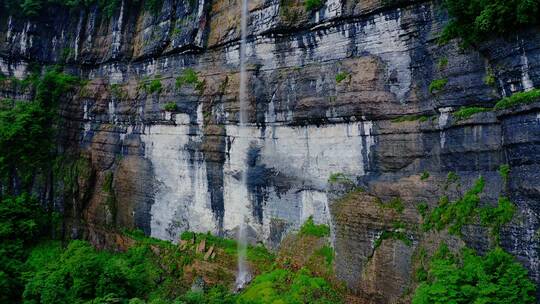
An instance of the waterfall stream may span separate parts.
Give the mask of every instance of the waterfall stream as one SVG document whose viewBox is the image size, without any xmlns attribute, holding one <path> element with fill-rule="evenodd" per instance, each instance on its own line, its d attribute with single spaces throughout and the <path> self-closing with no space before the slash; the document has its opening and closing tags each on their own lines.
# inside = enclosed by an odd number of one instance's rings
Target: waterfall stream
<svg viewBox="0 0 540 304">
<path fill-rule="evenodd" d="M 248 0 L 242 0 L 241 17 L 241 40 L 239 56 L 240 56 L 240 74 L 239 97 L 240 106 L 239 115 L 239 140 L 248 140 L 247 127 L 246 129 L 247 118 L 246 81 L 247 83 L 246 72 L 246 42 L 247 30 Z M 250 280 L 250 275 L 246 260 L 247 246 L 247 237 L 248 215 L 249 209 L 247 205 L 248 199 L 246 196 L 246 204 L 242 204 L 242 208 L 238 211 L 241 213 L 241 222 L 239 226 L 237 238 L 238 244 L 238 271 L 236 281 L 236 286 L 237 290 L 241 290 Z M 245 185 L 246 181 L 246 169 L 242 173 L 242 181 Z"/>
</svg>

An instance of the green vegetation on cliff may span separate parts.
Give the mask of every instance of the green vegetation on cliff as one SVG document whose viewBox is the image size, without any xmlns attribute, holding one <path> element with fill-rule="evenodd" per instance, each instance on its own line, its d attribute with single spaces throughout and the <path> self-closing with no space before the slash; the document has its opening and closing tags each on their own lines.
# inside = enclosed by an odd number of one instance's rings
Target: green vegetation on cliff
<svg viewBox="0 0 540 304">
<path fill-rule="evenodd" d="M 330 229 L 327 225 L 321 224 L 318 225 L 314 223 L 313 217 L 310 216 L 307 220 L 300 228 L 299 234 L 302 235 L 309 235 L 317 237 L 325 237 L 330 235 Z"/>
<path fill-rule="evenodd" d="M 239 297 L 237 303 L 242 304 L 291 303 L 308 303 L 312 304 L 341 303 L 340 296 L 325 279 L 318 277 L 313 277 L 308 269 L 303 268 L 296 272 L 292 272 L 284 269 L 278 269 L 264 274 L 257 277 Z"/>
<path fill-rule="evenodd" d="M 457 120 L 464 120 L 469 118 L 473 116 L 475 114 L 492 110 L 488 108 L 471 106 L 469 107 L 462 107 L 458 110 L 452 113 L 453 117 Z"/>
<path fill-rule="evenodd" d="M 58 218 L 52 207 L 52 201 L 49 200 L 47 205 L 42 205 L 43 199 L 39 200 L 31 194 L 33 187 L 40 183 L 52 185 L 53 160 L 57 157 L 54 142 L 58 120 L 57 107 L 62 95 L 70 91 L 79 82 L 76 78 L 63 73 L 60 68 L 56 67 L 46 70 L 42 76 L 38 70 L 24 80 L 10 83 L 14 85 L 25 82 L 24 90 L 34 94 L 33 101 L 20 101 L 4 100 L 0 101 L 0 159 L 0 288 L 0 303 L 19 303 L 28 268 L 24 262 L 29 254 L 29 250 L 42 238 L 57 234 L 56 228 Z"/>
<path fill-rule="evenodd" d="M 525 104 L 540 101 L 540 89 L 534 89 L 530 91 L 517 92 L 509 96 L 502 99 L 497 102 L 494 108 L 496 110 L 500 110 L 509 108 L 521 104 Z"/>
<path fill-rule="evenodd" d="M 526 269 L 516 261 L 514 257 L 498 247 L 491 250 L 483 256 L 479 256 L 471 249 L 465 248 L 458 254 L 452 254 L 444 244 L 432 258 L 428 272 L 419 271 L 424 274 L 419 276 L 421 282 L 414 295 L 412 304 L 480 303 L 501 304 L 513 303 L 518 304 L 530 304 L 535 303 L 535 284 L 528 278 Z"/>
<path fill-rule="evenodd" d="M 20 298 L 25 282 L 23 274 L 28 270 L 24 262 L 28 255 L 30 247 L 35 244 L 35 240 L 42 236 L 46 232 L 50 219 L 43 208 L 41 208 L 37 199 L 27 194 L 23 194 L 18 196 L 3 196 L 0 202 L 0 291 L 0 303 L 16 303 Z"/>
<path fill-rule="evenodd" d="M 466 45 L 473 45 L 490 37 L 496 37 L 502 35 L 513 34 L 520 28 L 538 23 L 539 19 L 540 2 L 537 0 L 517 0 L 513 1 L 493 0 L 444 0 L 444 6 L 449 12 L 451 19 L 449 23 L 444 30 L 441 39 L 442 43 L 454 38 L 460 37 Z"/>
<path fill-rule="evenodd" d="M 82 9 L 94 6 L 94 5 L 98 6 L 101 12 L 108 18 L 110 18 L 117 11 L 121 4 L 122 0 L 7 0 L 0 4 L 0 5 L 9 12 L 13 14 L 21 14 L 28 17 L 37 17 L 44 13 L 48 7 L 54 5 L 64 7 L 70 9 Z M 144 0 L 143 8 L 153 14 L 157 14 L 163 6 L 163 0 Z M 131 0 L 132 3 L 141 3 L 141 0 Z"/>
<path fill-rule="evenodd" d="M 275 256 L 260 246 L 249 246 L 248 251 L 248 260 L 253 274 L 257 275 L 247 288 L 239 293 L 231 293 L 234 282 L 234 273 L 236 269 L 236 253 L 237 243 L 233 240 L 220 238 L 212 235 L 188 232 L 184 233 L 178 245 L 168 242 L 146 237 L 139 230 L 123 234 L 134 242 L 126 252 L 113 252 L 94 249 L 88 242 L 73 240 L 64 249 L 58 241 L 49 241 L 41 243 L 32 249 L 27 260 L 22 264 L 25 271 L 21 281 L 24 285 L 23 302 L 48 304 L 59 303 L 205 303 L 213 304 L 226 303 L 261 303 L 341 303 L 341 293 L 329 280 L 318 276 L 308 268 L 294 269 L 274 262 Z M 314 254 L 322 252 L 327 261 L 332 261 L 333 253 L 323 247 Z"/>
<path fill-rule="evenodd" d="M 310 262 L 299 268 L 297 263 L 277 262 L 275 255 L 262 246 L 248 246 L 247 259 L 251 272 L 255 277 L 252 283 L 239 293 L 233 293 L 238 247 L 236 241 L 202 233 L 185 232 L 181 235 L 179 244 L 147 237 L 140 230 L 118 232 L 110 231 L 120 242 L 119 252 L 96 249 L 85 241 L 73 240 L 64 245 L 46 235 L 53 222 L 35 198 L 25 194 L 18 197 L 4 197 L 0 207 L 0 286 L 3 291 L 0 295 L 0 303 L 39 303 L 43 304 L 64 303 L 150 303 L 154 304 L 171 303 L 182 304 L 187 303 L 200 304 L 239 303 L 267 304 L 271 300 L 277 303 L 295 304 L 300 303 L 341 303 L 342 289 L 329 279 L 320 269 L 332 268 L 333 250 L 319 241 L 328 235 L 328 226 L 314 224 L 308 220 L 304 226 L 305 236 L 298 234 L 297 238 L 307 240 L 317 246 L 313 252 L 300 252 L 296 247 L 291 251 Z M 280 253 L 281 261 L 290 261 L 288 253 Z"/>
<path fill-rule="evenodd" d="M 485 186 L 485 181 L 481 176 L 474 183 L 463 195 L 454 200 L 450 200 L 448 196 L 443 196 L 436 207 L 429 211 L 427 204 L 422 203 L 417 206 L 418 212 L 423 217 L 423 231 L 447 229 L 450 234 L 461 236 L 463 226 L 473 224 L 480 225 L 490 230 L 494 246 L 483 255 L 479 255 L 475 250 L 465 247 L 457 253 L 452 253 L 444 242 L 436 253 L 431 257 L 431 262 L 427 263 L 427 253 L 424 248 L 420 248 L 419 265 L 415 272 L 416 280 L 421 283 L 414 292 L 412 304 L 475 303 L 509 303 L 530 304 L 535 303 L 535 285 L 527 274 L 527 270 L 510 254 L 499 247 L 499 237 L 501 228 L 512 220 L 517 207 L 505 196 L 500 196 L 497 206 L 481 206 L 481 196 Z M 451 171 L 448 175 L 445 191 L 454 183 L 459 190 L 460 177 Z M 508 182 L 509 166 L 503 164 L 498 171 L 506 183 Z"/>
</svg>

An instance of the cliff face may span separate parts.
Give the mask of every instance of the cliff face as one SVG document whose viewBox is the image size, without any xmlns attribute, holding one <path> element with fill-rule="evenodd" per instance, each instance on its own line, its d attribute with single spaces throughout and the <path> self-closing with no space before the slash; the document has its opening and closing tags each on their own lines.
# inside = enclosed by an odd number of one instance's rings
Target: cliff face
<svg viewBox="0 0 540 304">
<path fill-rule="evenodd" d="M 320 10 L 307 13 L 300 1 L 249 1 L 248 75 L 249 123 L 242 131 L 238 125 L 239 49 L 240 1 L 185 1 L 165 0 L 160 13 L 152 14 L 125 0 L 111 19 L 101 16 L 97 7 L 77 12 L 54 7 L 37 19 L 27 20 L 0 13 L 0 72 L 23 79 L 31 61 L 42 64 L 65 63 L 67 69 L 89 82 L 61 106 L 64 149 L 79 154 L 92 165 L 92 177 L 80 181 L 80 193 L 70 210 L 85 221 L 84 234 L 97 243 L 107 242 L 106 230 L 113 228 L 139 228 L 160 239 L 177 240 L 182 231 L 189 230 L 234 235 L 241 218 L 242 205 L 249 205 L 251 238 L 276 247 L 286 232 L 296 228 L 311 215 L 316 221 L 332 224 L 338 276 L 359 293 L 379 304 L 397 300 L 410 290 L 415 255 L 421 246 L 434 247 L 440 239 L 484 250 L 490 245 L 489 231 L 480 225 L 468 225 L 461 240 L 446 234 L 423 234 L 416 227 L 421 219 L 415 207 L 423 200 L 433 207 L 443 194 L 448 172 L 460 175 L 462 188 L 454 189 L 455 195 L 469 187 L 480 174 L 487 181 L 482 201 L 495 205 L 499 194 L 506 193 L 518 208 L 513 221 L 502 229 L 501 245 L 525 264 L 535 282 L 540 282 L 540 169 L 540 102 L 508 110 L 483 112 L 464 120 L 456 120 L 451 113 L 464 105 L 492 106 L 499 98 L 540 86 L 540 32 L 533 29 L 519 32 L 512 38 L 488 41 L 475 49 L 461 49 L 456 42 L 441 46 L 436 40 L 447 18 L 437 2 L 338 1 L 328 0 Z M 410 245 L 390 239 L 375 247 L 376 239 L 397 220 L 406 223 Z M 329 178 L 339 172 L 367 191 L 343 198 L 343 187 L 329 182 Z M 2 87 L 1 97 L 29 99 L 28 92 Z M 405 204 L 402 212 L 386 209 L 377 203 L 399 198 Z M 507 184 L 496 171 L 504 163 L 512 168 Z M 429 90 L 435 79 L 444 84 L 437 90 Z M 73 236 L 81 235 L 79 224 L 73 224 Z"/>
</svg>

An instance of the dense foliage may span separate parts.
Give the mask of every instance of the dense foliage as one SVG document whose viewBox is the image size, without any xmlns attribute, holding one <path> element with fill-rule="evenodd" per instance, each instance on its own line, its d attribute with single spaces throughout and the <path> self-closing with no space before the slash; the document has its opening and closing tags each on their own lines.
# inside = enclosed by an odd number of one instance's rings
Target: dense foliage
<svg viewBox="0 0 540 304">
<path fill-rule="evenodd" d="M 514 33 L 519 28 L 529 25 L 538 23 L 540 3 L 538 0 L 514 0 L 510 1 L 500 0 L 445 0 L 444 5 L 450 14 L 451 20 L 444 30 L 441 39 L 444 42 L 454 38 L 460 37 L 466 45 L 472 45 L 489 37 Z"/>
<path fill-rule="evenodd" d="M 479 303 L 502 304 L 512 303 L 517 304 L 535 304 L 535 284 L 528 278 L 526 269 L 515 261 L 514 257 L 499 248 L 495 248 L 484 255 L 480 256 L 470 249 L 465 249 L 459 254 L 452 254 L 446 246 L 442 246 L 433 258 L 427 276 L 417 289 L 413 299 L 413 304 L 444 304 L 451 303 L 460 304 Z"/>
<path fill-rule="evenodd" d="M 340 297 L 328 282 L 321 278 L 312 277 L 310 272 L 306 269 L 302 269 L 295 273 L 284 269 L 280 269 L 258 276 L 238 298 L 238 304 L 255 304 L 278 303 L 288 304 L 305 303 L 315 304 L 330 303 L 341 303 Z"/>
<path fill-rule="evenodd" d="M 25 280 L 24 276 L 28 269 L 24 263 L 30 249 L 41 238 L 54 232 L 56 217 L 50 206 L 44 206 L 30 193 L 37 180 L 47 178 L 52 168 L 52 160 L 55 156 L 54 140 L 57 117 L 57 105 L 61 96 L 78 83 L 76 78 L 65 74 L 58 68 L 50 68 L 42 76 L 38 70 L 24 80 L 16 80 L 15 78 L 3 77 L 2 82 L 34 94 L 35 98 L 31 101 L 20 101 L 4 100 L 0 102 L 0 167 L 0 289 L 5 292 L 0 293 L 0 303 L 11 303 L 18 302 L 21 296 Z"/>
<path fill-rule="evenodd" d="M 29 77 L 35 90 L 35 100 L 28 102 L 23 102 L 8 100 L 0 101 L 0 150 L 2 154 L 0 158 L 0 177 L 1 183 L 5 188 L 0 193 L 7 193 L 29 191 L 34 177 L 41 171 L 45 171 L 50 165 L 50 161 L 54 156 L 55 151 L 53 143 L 54 135 L 54 122 L 57 117 L 56 109 L 61 95 L 70 90 L 78 81 L 75 77 L 62 73 L 59 68 L 53 68 L 46 71 L 42 77 L 34 75 Z"/>
<path fill-rule="evenodd" d="M 329 236 L 330 234 L 330 230 L 329 226 L 322 224 L 315 224 L 313 219 L 314 218 L 310 216 L 306 221 L 300 228 L 300 230 L 299 234 L 302 235 L 309 235 L 317 237 L 322 237 Z"/>
<path fill-rule="evenodd" d="M 89 300 L 102 299 L 128 299 L 145 296 L 156 289 L 163 271 L 152 261 L 152 254 L 148 246 L 135 246 L 125 253 L 113 254 L 106 251 L 96 251 L 90 244 L 80 241 L 72 241 L 64 252 L 52 246 L 38 246 L 32 253 L 26 264 L 34 272 L 27 282 L 24 293 L 24 302 L 48 304 L 59 303 L 81 303 Z M 55 252 L 60 255 L 51 256 Z"/>
<path fill-rule="evenodd" d="M 488 108 L 471 106 L 469 107 L 462 107 L 458 110 L 453 113 L 452 112 L 453 117 L 457 120 L 464 120 L 469 118 L 475 114 L 485 112 L 491 110 Z"/>
<path fill-rule="evenodd" d="M 238 294 L 233 293 L 222 284 L 231 284 L 224 279 L 201 289 L 190 289 L 189 283 L 183 281 L 183 266 L 190 268 L 205 260 L 192 248 L 177 246 L 171 243 L 146 237 L 137 231 L 128 233 L 137 243 L 125 253 L 116 253 L 95 250 L 90 244 L 82 241 L 73 241 L 63 250 L 59 242 L 51 241 L 40 244 L 34 248 L 24 266 L 26 270 L 25 275 L 24 303 L 151 303 L 156 304 L 167 303 L 184 304 L 273 303 L 269 300 L 281 303 L 340 303 L 341 295 L 327 280 L 315 276 L 306 268 L 297 272 L 287 269 L 273 267 L 257 277 L 247 289 Z M 207 245 L 222 249 L 233 254 L 226 254 L 211 262 L 214 268 L 223 263 L 235 262 L 236 258 L 234 251 L 237 246 L 235 241 L 221 238 L 208 234 L 198 234 L 187 232 L 181 236 L 186 240 L 205 241 Z M 248 251 L 248 260 L 258 263 L 272 263 L 274 257 L 261 247 L 250 247 Z"/>
<path fill-rule="evenodd" d="M 12 303 L 20 298 L 24 284 L 22 274 L 26 269 L 24 262 L 28 254 L 28 248 L 34 243 L 35 239 L 42 235 L 49 222 L 45 213 L 36 199 L 27 194 L 17 196 L 4 196 L 0 202 L 0 291 L 0 303 Z"/>
<path fill-rule="evenodd" d="M 530 91 L 518 92 L 511 95 L 502 99 L 497 102 L 494 108 L 496 110 L 506 109 L 520 104 L 525 104 L 540 101 L 540 89 L 534 89 Z"/>
<path fill-rule="evenodd" d="M 3 4 L 4 8 L 11 13 L 21 13 L 25 16 L 30 17 L 36 17 L 44 13 L 47 8 L 53 5 L 64 7 L 71 9 L 83 9 L 95 5 L 97 5 L 107 18 L 110 18 L 120 6 L 122 0 L 5 0 Z M 144 9 L 155 14 L 161 9 L 164 0 L 144 0 Z M 131 0 L 132 3 L 140 3 L 140 0 Z"/>
</svg>

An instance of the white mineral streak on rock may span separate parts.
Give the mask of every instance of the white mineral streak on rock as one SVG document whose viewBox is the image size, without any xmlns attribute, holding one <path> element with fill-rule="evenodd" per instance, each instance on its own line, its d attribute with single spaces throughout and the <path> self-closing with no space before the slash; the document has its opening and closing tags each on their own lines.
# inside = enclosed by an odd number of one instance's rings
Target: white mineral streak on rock
<svg viewBox="0 0 540 304">
<path fill-rule="evenodd" d="M 6 37 L 7 42 L 11 42 L 11 38 L 13 30 L 12 16 L 9 16 L 8 22 L 8 26 L 7 30 Z"/>
<path fill-rule="evenodd" d="M 28 46 L 30 45 L 31 47 L 31 40 L 29 44 L 29 39 L 28 32 L 30 28 L 31 25 L 30 22 L 27 22 L 21 33 L 19 45 L 21 54 L 26 54 Z"/>
<path fill-rule="evenodd" d="M 328 19 L 329 19 L 340 16 L 342 13 L 342 1 L 338 0 L 327 0 L 324 9 L 324 16 L 323 20 Z"/>
<path fill-rule="evenodd" d="M 27 70 L 28 64 L 24 62 L 15 62 L 13 63 L 9 61 L 7 61 L 3 58 L 0 58 L 0 72 L 5 75 L 9 76 L 13 76 L 18 79 L 21 80 L 25 78 Z"/>
<path fill-rule="evenodd" d="M 534 212 L 530 207 L 525 209 L 526 216 L 525 223 L 526 221 L 525 227 L 527 227 L 526 231 L 526 235 L 525 239 L 530 241 L 532 245 L 535 241 L 538 242 L 539 235 L 539 231 L 534 229 L 534 227 L 537 227 L 539 215 Z M 535 250 L 534 246 L 527 246 L 528 248 L 525 253 L 525 256 L 527 256 L 527 260 L 532 264 L 528 269 L 536 270 L 533 274 L 533 276 L 536 276 L 536 280 L 538 280 L 540 276 L 539 269 L 540 271 L 540 255 L 538 249 L 538 245 Z"/>
<path fill-rule="evenodd" d="M 237 140 L 236 135 L 240 133 L 236 126 L 226 126 L 227 134 L 231 137 L 230 156 L 226 162 L 224 173 L 225 210 L 224 229 L 234 229 L 240 219 L 240 215 L 235 212 L 243 202 L 241 198 L 246 197 L 248 190 L 245 185 L 241 184 L 238 178 L 243 170 L 247 170 L 245 161 L 248 148 L 247 144 L 241 144 L 249 142 L 251 146 L 260 149 L 260 164 L 272 169 L 279 178 L 293 181 L 288 190 L 278 192 L 271 185 L 267 186 L 268 195 L 263 212 L 263 226 L 255 227 L 265 241 L 268 237 L 270 220 L 276 218 L 284 220 L 296 226 L 300 225 L 307 217 L 313 216 L 316 222 L 329 223 L 328 201 L 325 190 L 328 178 L 333 173 L 340 172 L 352 175 L 364 175 L 368 154 L 364 155 L 363 150 L 368 152 L 374 142 L 371 132 L 372 122 L 357 122 L 359 123 L 330 125 L 319 127 L 314 126 L 300 127 L 276 126 L 267 131 L 263 137 L 258 137 L 259 131 L 253 127 L 247 131 L 251 140 L 245 141 Z M 251 219 L 252 224 L 256 219 Z"/>
<path fill-rule="evenodd" d="M 118 63 L 113 63 L 111 64 L 104 67 L 104 70 L 108 71 L 105 73 L 108 75 L 110 84 L 119 84 L 124 82 L 124 74 L 120 68 Z"/>
<path fill-rule="evenodd" d="M 116 107 L 115 103 L 114 98 L 110 98 L 112 99 L 108 102 L 108 108 L 109 122 L 111 123 L 115 123 L 116 121 Z"/>
<path fill-rule="evenodd" d="M 76 32 L 76 36 L 74 42 L 74 57 L 76 61 L 78 59 L 79 51 L 80 35 L 82 28 L 82 24 L 84 16 L 84 12 L 82 9 L 79 16 L 79 20 L 77 26 Z"/>
<path fill-rule="evenodd" d="M 202 30 L 199 26 L 199 30 L 198 30 L 194 41 L 195 45 L 199 47 L 203 47 L 203 38 L 204 30 Z M 205 2 L 204 0 L 200 0 L 198 1 L 198 5 L 197 20 L 199 20 L 199 21 L 203 18 Z"/>
<path fill-rule="evenodd" d="M 92 39 L 92 33 L 94 29 L 95 25 L 96 14 L 94 10 L 93 12 L 90 13 L 89 16 L 86 26 L 86 32 L 87 34 L 85 42 L 87 45 L 86 47 L 90 48 L 91 47 Z"/>
<path fill-rule="evenodd" d="M 395 94 L 399 101 L 404 102 L 412 81 L 410 66 L 411 59 L 408 51 L 407 40 L 402 37 L 408 34 L 401 27 L 400 11 L 398 9 L 398 18 L 392 18 L 381 13 L 376 15 L 367 22 L 359 22 L 346 25 L 346 29 L 339 27 L 324 29 L 324 35 L 316 32 L 290 38 L 288 52 L 284 52 L 282 48 L 276 50 L 275 39 L 266 37 L 259 37 L 253 41 L 248 42 L 247 51 L 248 58 L 255 57 L 261 64 L 261 70 L 274 70 L 278 64 L 282 66 L 297 67 L 303 65 L 308 51 L 308 59 L 318 62 L 336 61 L 348 57 L 351 47 L 351 41 L 353 41 L 358 53 L 367 53 L 379 57 L 388 67 L 387 76 L 394 75 L 398 79 L 390 84 L 390 91 Z M 238 45 L 226 47 L 224 55 L 226 63 L 231 65 L 238 64 Z M 351 33 L 355 34 L 355 38 L 349 37 Z"/>
<path fill-rule="evenodd" d="M 241 133 L 238 126 L 226 125 L 226 131 L 231 145 L 225 148 L 229 152 L 224 167 L 224 231 L 231 231 L 237 227 L 245 215 L 237 212 L 247 205 L 251 210 L 251 203 L 244 198 L 249 197 L 247 185 L 241 182 L 242 173 L 248 169 L 246 164 L 247 154 L 250 147 L 260 149 L 258 164 L 273 170 L 274 174 L 291 181 L 290 188 L 278 192 L 271 184 L 265 189 L 268 193 L 263 209 L 263 221 L 260 225 L 250 212 L 250 226 L 256 230 L 261 240 L 268 241 L 270 230 L 270 220 L 278 218 L 298 227 L 311 215 L 318 223 L 329 223 L 330 216 L 325 188 L 330 174 L 337 172 L 353 175 L 365 174 L 370 149 L 374 142 L 371 122 L 346 123 L 319 127 L 313 126 L 299 127 L 275 126 L 262 135 L 260 129 L 249 126 Z M 155 200 L 151 212 L 151 235 L 162 239 L 177 240 L 179 233 L 188 229 L 198 231 L 217 231 L 217 225 L 210 206 L 206 169 L 202 153 L 189 151 L 185 145 L 202 142 L 202 136 L 198 130 L 194 135 L 190 128 L 188 115 L 176 113 L 176 126 L 156 125 L 145 129 L 142 139 L 145 144 L 145 156 L 152 162 L 155 178 Z M 202 122 L 202 107 L 198 108 L 197 122 Z M 245 134 L 246 140 L 238 139 L 239 134 Z"/>
<path fill-rule="evenodd" d="M 151 210 L 151 236 L 172 241 L 178 241 L 179 234 L 185 230 L 217 232 L 210 205 L 206 169 L 202 153 L 198 151 L 194 152 L 186 148 L 187 145 L 201 142 L 202 136 L 198 130 L 195 135 L 190 124 L 177 124 L 176 126 L 160 125 L 146 126 L 144 132 L 141 137 L 145 145 L 145 156 L 151 161 L 155 179 L 154 185 L 155 189 L 154 200 Z M 179 119 L 176 123 L 189 121 L 189 117 L 179 117 L 187 114 L 176 114 Z"/>
<path fill-rule="evenodd" d="M 85 100 L 83 107 L 83 120 L 87 120 L 89 119 L 88 110 L 88 101 Z"/>
<path fill-rule="evenodd" d="M 112 38 L 112 53 L 114 57 L 120 50 L 121 46 L 122 32 L 124 13 L 125 0 L 122 0 L 118 20 L 114 25 L 113 23 Z"/>
<path fill-rule="evenodd" d="M 271 29 L 275 28 L 279 21 L 279 1 L 273 1 L 273 3 L 269 3 L 269 5 L 265 6 L 260 9 L 250 12 L 250 16 L 249 25 L 250 34 L 254 35 L 258 35 L 262 33 Z"/>
<path fill-rule="evenodd" d="M 521 67 L 521 74 L 523 90 L 528 91 L 532 90 L 534 87 L 533 83 L 529 75 L 529 67 L 527 55 L 526 54 L 524 49 L 523 52 L 521 56 L 520 55 Z"/>
<path fill-rule="evenodd" d="M 83 142 L 88 135 L 88 134 L 91 130 L 91 118 L 89 114 L 89 105 L 87 100 L 85 100 L 83 106 Z"/>
<path fill-rule="evenodd" d="M 440 137 L 440 148 L 443 149 L 445 145 L 446 140 L 445 131 L 444 131 L 447 124 L 450 113 L 450 112 L 454 109 L 450 107 L 447 107 L 443 108 L 438 109 L 440 113 L 439 117 L 438 122 Z"/>
</svg>

